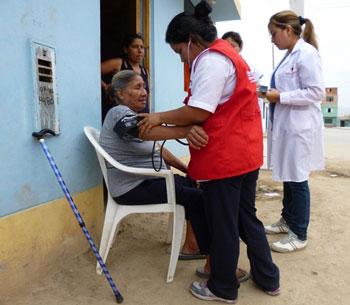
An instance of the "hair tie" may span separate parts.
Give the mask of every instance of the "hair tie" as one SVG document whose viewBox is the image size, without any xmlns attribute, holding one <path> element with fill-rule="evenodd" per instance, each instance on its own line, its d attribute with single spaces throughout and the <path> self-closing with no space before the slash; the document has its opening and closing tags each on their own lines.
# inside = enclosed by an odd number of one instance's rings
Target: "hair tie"
<svg viewBox="0 0 350 305">
<path fill-rule="evenodd" d="M 306 23 L 306 19 L 301 16 L 298 17 L 298 18 L 301 26 L 305 24 Z"/>
</svg>

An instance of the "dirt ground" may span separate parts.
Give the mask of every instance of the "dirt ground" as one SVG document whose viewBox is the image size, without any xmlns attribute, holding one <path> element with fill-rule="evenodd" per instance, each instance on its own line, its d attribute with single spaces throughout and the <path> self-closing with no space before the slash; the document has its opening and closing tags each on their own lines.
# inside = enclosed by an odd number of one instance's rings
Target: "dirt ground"
<svg viewBox="0 0 350 305">
<path fill-rule="evenodd" d="M 275 297 L 268 296 L 254 286 L 251 281 L 243 283 L 239 290 L 238 304 L 283 305 L 311 305 L 349 305 L 350 269 L 350 156 L 350 128 L 339 132 L 335 129 L 326 132 L 327 171 L 312 174 L 310 181 L 312 200 L 311 222 L 309 229 L 309 245 L 305 250 L 289 254 L 272 253 L 274 260 L 280 268 L 282 295 Z M 167 230 L 167 215 L 135 215 L 126 219 L 108 258 L 107 264 L 113 278 L 125 299 L 123 304 L 142 305 L 161 305 L 218 304 L 214 302 L 203 302 L 192 297 L 188 290 L 190 283 L 198 279 L 193 272 L 203 261 L 179 261 L 173 283 L 166 285 L 165 280 L 169 259 L 169 246 L 164 242 Z M 6 298 L 0 296 L 0 305 L 84 305 L 88 304 L 101 305 L 116 304 L 111 290 L 103 276 L 95 275 L 95 259 L 89 250 L 83 255 L 63 261 L 58 265 L 51 267 L 38 283 L 29 283 L 26 289 Z M 257 200 L 258 215 L 264 223 L 269 223 L 278 219 L 281 206 L 281 184 L 272 181 L 270 172 L 262 170 L 260 175 Z M 244 244 L 241 243 L 240 267 L 250 270 Z M 279 236 L 268 236 L 270 242 L 275 241 Z"/>
</svg>

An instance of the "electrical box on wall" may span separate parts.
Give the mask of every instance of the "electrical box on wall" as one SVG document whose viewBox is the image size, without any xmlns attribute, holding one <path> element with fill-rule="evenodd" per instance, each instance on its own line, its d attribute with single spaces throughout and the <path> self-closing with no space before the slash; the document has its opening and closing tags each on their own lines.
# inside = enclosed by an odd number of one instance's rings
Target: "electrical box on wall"
<svg viewBox="0 0 350 305">
<path fill-rule="evenodd" d="M 59 128 L 58 107 L 58 103 L 56 85 L 55 56 L 55 52 L 54 48 L 35 42 L 32 42 L 32 50 L 34 77 L 35 103 L 36 105 L 36 126 L 37 130 L 45 129 L 45 128 L 53 130 L 57 135 L 60 131 Z"/>
</svg>

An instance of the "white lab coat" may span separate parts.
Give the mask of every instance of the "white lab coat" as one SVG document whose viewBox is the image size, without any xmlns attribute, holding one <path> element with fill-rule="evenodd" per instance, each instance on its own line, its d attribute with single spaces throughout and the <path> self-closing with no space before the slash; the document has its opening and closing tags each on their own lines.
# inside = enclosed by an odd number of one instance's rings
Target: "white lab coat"
<svg viewBox="0 0 350 305">
<path fill-rule="evenodd" d="M 307 180 L 311 171 L 324 169 L 323 117 L 321 110 L 321 102 L 324 92 L 323 79 L 321 61 L 318 51 L 311 45 L 300 38 L 289 55 L 277 69 L 275 76 L 276 89 L 280 91 L 280 102 L 276 103 L 274 114 L 273 124 L 269 119 L 268 136 L 268 166 L 272 171 L 273 179 L 277 181 L 288 181 L 299 182 Z"/>
</svg>

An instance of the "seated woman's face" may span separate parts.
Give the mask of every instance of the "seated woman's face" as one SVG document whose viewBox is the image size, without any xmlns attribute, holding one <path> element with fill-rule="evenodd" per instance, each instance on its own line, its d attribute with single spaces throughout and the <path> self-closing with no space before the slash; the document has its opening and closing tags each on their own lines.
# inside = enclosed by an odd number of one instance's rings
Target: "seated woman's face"
<svg viewBox="0 0 350 305">
<path fill-rule="evenodd" d="M 145 108 L 147 101 L 147 91 L 146 91 L 144 82 L 141 76 L 137 75 L 130 81 L 127 87 L 123 90 L 119 92 L 119 99 L 123 102 L 121 103 L 127 106 L 132 110 L 136 112 L 138 112 Z"/>
<path fill-rule="evenodd" d="M 133 40 L 133 42 L 127 47 L 125 47 L 124 51 L 126 52 L 128 59 L 131 62 L 137 63 L 141 63 L 144 58 L 145 52 L 144 48 L 144 44 L 142 40 L 138 38 L 137 38 Z"/>
</svg>

